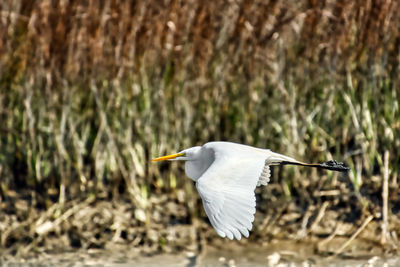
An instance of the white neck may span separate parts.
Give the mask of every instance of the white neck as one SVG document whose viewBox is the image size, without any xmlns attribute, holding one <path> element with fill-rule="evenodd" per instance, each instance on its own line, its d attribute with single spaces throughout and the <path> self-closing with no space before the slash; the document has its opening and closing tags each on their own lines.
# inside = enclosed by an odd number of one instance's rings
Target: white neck
<svg viewBox="0 0 400 267">
<path fill-rule="evenodd" d="M 209 167 L 213 162 L 215 158 L 214 155 L 214 151 L 210 149 L 206 149 L 202 147 L 198 154 L 193 159 L 185 161 L 185 172 L 188 177 L 195 181 L 197 181 Z"/>
</svg>

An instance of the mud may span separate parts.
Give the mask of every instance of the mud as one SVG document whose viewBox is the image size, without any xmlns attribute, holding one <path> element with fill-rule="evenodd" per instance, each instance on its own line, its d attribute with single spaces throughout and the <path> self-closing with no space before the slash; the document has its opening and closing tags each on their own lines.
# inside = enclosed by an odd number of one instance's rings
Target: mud
<svg viewBox="0 0 400 267">
<path fill-rule="evenodd" d="M 276 241 L 266 244 L 254 244 L 247 242 L 243 244 L 239 242 L 228 242 L 224 240 L 220 240 L 212 244 L 206 245 L 199 254 L 188 250 L 177 253 L 155 253 L 146 255 L 126 246 L 114 247 L 110 249 L 95 249 L 67 251 L 55 254 L 43 253 L 22 258 L 15 257 L 10 255 L 3 257 L 0 261 L 0 266 L 120 266 L 158 266 L 162 265 L 167 266 L 282 266 L 351 266 L 400 266 L 400 255 L 386 255 L 377 250 L 366 251 L 362 241 L 357 241 L 351 254 L 333 255 L 325 255 L 317 254 L 315 244 L 306 242 L 296 242 L 289 240 Z M 332 242 L 339 244 L 343 242 L 339 239 Z"/>
</svg>

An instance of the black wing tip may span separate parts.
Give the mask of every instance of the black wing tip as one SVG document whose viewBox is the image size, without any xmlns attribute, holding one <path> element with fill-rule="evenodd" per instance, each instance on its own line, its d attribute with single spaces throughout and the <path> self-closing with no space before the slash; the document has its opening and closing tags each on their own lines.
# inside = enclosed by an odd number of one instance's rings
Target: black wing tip
<svg viewBox="0 0 400 267">
<path fill-rule="evenodd" d="M 346 166 L 343 162 L 338 162 L 334 160 L 331 160 L 320 164 L 320 166 L 326 169 L 343 172 L 347 172 L 350 171 L 350 167 Z"/>
</svg>

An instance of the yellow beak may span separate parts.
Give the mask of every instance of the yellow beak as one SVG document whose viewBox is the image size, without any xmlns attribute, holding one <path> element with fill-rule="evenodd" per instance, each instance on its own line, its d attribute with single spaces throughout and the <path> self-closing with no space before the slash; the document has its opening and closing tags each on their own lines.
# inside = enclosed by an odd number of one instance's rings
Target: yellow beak
<svg viewBox="0 0 400 267">
<path fill-rule="evenodd" d="M 178 153 L 176 154 L 175 154 L 164 156 L 157 158 L 151 160 L 154 161 L 162 161 L 167 160 L 174 159 L 180 156 L 184 156 L 186 154 L 182 153 Z"/>
</svg>

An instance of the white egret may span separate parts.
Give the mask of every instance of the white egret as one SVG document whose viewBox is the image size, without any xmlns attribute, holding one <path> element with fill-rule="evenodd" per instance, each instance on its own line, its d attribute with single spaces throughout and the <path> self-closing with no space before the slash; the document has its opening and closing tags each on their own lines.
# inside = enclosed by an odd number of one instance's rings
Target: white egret
<svg viewBox="0 0 400 267">
<path fill-rule="evenodd" d="M 234 238 L 240 240 L 242 235 L 247 238 L 251 229 L 256 209 L 256 200 L 254 191 L 256 186 L 267 185 L 270 180 L 270 165 L 285 165 L 289 164 L 321 168 L 338 171 L 347 171 L 350 169 L 339 162 L 334 161 L 330 161 L 320 164 L 310 164 L 301 162 L 287 156 L 275 153 L 268 149 L 257 148 L 245 145 L 228 142 L 210 142 L 200 146 L 193 147 L 183 150 L 178 153 L 153 159 L 153 161 L 174 160 L 185 160 L 185 172 L 187 176 L 196 182 L 196 187 L 201 197 L 205 211 L 212 225 L 220 237 L 227 237 L 232 240 Z"/>
</svg>

